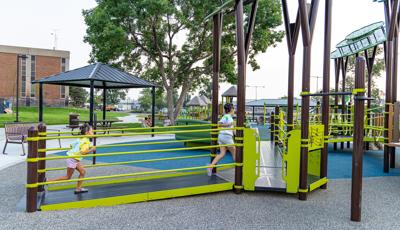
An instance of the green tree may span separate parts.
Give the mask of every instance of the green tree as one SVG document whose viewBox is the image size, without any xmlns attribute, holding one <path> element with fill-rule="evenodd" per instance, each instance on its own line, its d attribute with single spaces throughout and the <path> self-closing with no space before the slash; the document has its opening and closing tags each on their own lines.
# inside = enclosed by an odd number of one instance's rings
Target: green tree
<svg viewBox="0 0 400 230">
<path fill-rule="evenodd" d="M 127 90 L 113 89 L 108 89 L 107 92 L 107 102 L 105 102 L 109 105 L 114 105 L 118 104 L 121 100 L 126 100 Z"/>
<path fill-rule="evenodd" d="M 140 104 L 140 107 L 145 111 L 150 111 L 152 104 L 152 96 L 151 89 L 146 88 L 148 89 L 144 89 L 141 91 L 141 95 L 138 100 Z M 167 106 L 167 102 L 165 98 L 165 94 L 162 89 L 157 89 L 156 92 L 156 97 L 155 104 L 156 110 L 158 110 L 166 107 Z"/>
<path fill-rule="evenodd" d="M 87 101 L 88 93 L 86 90 L 81 87 L 75 87 L 71 86 L 70 88 L 69 86 L 69 92 L 70 102 L 73 106 L 78 107 L 83 107 L 86 101 Z"/>
<path fill-rule="evenodd" d="M 113 63 L 127 70 L 133 71 L 163 87 L 165 91 L 169 118 L 174 121 L 188 93 L 197 90 L 204 82 L 209 84 L 212 71 L 212 22 L 204 22 L 205 17 L 221 4 L 221 0 L 117 0 L 97 0 L 98 4 L 95 8 L 83 12 L 88 29 L 84 40 L 92 46 L 91 59 L 108 63 Z M 273 46 L 283 38 L 283 32 L 274 29 L 282 23 L 280 0 L 260 0 L 259 3 L 254 34 L 248 61 L 254 71 L 259 68 L 255 58 L 258 53 L 265 52 L 269 46 Z M 224 18 L 221 58 L 223 60 L 221 64 L 221 80 L 236 84 L 235 39 L 235 19 L 234 14 L 227 14 Z M 174 103 L 174 94 L 179 91 L 176 103 Z M 245 26 L 247 26 L 248 13 L 245 13 Z M 246 12 L 251 8 L 247 5 Z"/>
</svg>

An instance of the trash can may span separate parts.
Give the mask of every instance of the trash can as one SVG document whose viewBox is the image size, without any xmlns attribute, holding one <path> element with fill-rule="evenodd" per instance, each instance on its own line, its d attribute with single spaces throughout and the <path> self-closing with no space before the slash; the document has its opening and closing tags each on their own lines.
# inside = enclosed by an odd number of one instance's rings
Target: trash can
<svg viewBox="0 0 400 230">
<path fill-rule="evenodd" d="M 6 110 L 5 104 L 5 100 L 1 98 L 0 99 L 0 113 L 4 113 L 5 108 Z"/>
<path fill-rule="evenodd" d="M 79 126 L 79 119 L 80 115 L 79 114 L 71 113 L 69 115 L 69 125 L 72 126 Z"/>
</svg>

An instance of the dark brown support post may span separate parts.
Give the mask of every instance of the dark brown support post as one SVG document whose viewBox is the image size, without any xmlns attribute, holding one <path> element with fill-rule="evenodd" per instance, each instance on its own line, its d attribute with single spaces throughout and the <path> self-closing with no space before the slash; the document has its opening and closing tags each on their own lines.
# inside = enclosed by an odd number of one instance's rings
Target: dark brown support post
<svg viewBox="0 0 400 230">
<path fill-rule="evenodd" d="M 294 125 L 293 119 L 294 105 L 294 82 L 295 60 L 295 56 L 297 45 L 298 38 L 300 27 L 300 15 L 298 11 L 295 23 L 290 23 L 290 19 L 287 4 L 287 0 L 282 0 L 282 5 L 284 18 L 287 43 L 289 57 L 288 80 L 288 105 L 287 110 L 288 108 L 287 115 L 287 130 L 289 131 L 293 129 Z"/>
<path fill-rule="evenodd" d="M 151 123 L 152 121 L 151 126 L 153 129 L 152 128 L 152 133 L 151 137 L 154 137 L 154 133 L 155 121 L 155 101 L 156 95 L 155 88 L 153 85 L 152 89 L 151 94 L 152 92 L 152 108 L 151 115 L 152 113 L 151 121 Z"/>
<path fill-rule="evenodd" d="M 26 212 L 37 212 L 37 195 L 38 189 L 37 185 L 38 181 L 38 162 L 35 160 L 38 156 L 38 140 L 31 140 L 38 137 L 38 130 L 32 127 L 28 131 L 28 144 L 27 175 L 27 179 L 26 200 Z"/>
<path fill-rule="evenodd" d="M 362 187 L 362 175 L 363 157 L 364 149 L 363 151 L 364 123 L 364 92 L 358 92 L 355 98 L 355 111 L 353 145 L 352 168 L 352 179 L 351 202 L 351 221 L 361 221 L 361 209 Z M 365 80 L 365 59 L 362 57 L 357 57 L 356 62 L 355 88 L 360 89 L 364 89 L 365 87 L 364 78 Z"/>
<path fill-rule="evenodd" d="M 250 14 L 249 19 L 245 41 L 245 55 L 246 61 L 249 52 L 251 40 L 252 40 L 252 36 L 254 29 L 256 17 L 256 15 L 258 4 L 258 0 L 253 0 L 253 1 Z"/>
<path fill-rule="evenodd" d="M 102 115 L 103 121 L 106 120 L 106 114 L 107 98 L 107 90 L 104 86 L 103 91 L 103 102 Z M 104 82 L 103 84 L 105 84 Z"/>
<path fill-rule="evenodd" d="M 397 83 L 398 57 L 398 32 L 395 32 L 394 34 L 393 45 L 393 62 L 392 81 L 392 97 L 391 99 L 393 105 L 397 100 Z M 395 168 L 396 148 L 391 147 L 390 150 L 390 168 Z M 398 26 L 397 24 L 396 27 Z"/>
<path fill-rule="evenodd" d="M 237 128 L 244 128 L 245 108 L 246 76 L 246 62 L 245 47 L 244 32 L 243 9 L 243 0 L 236 0 L 236 9 L 235 13 L 236 19 L 236 31 L 237 53 L 238 70 L 237 87 Z M 236 162 L 240 165 L 235 166 L 235 180 L 234 189 L 235 193 L 241 193 L 243 189 L 242 176 L 243 166 L 241 165 L 243 162 L 243 147 L 238 145 L 237 149 Z M 239 139 L 243 138 L 243 131 L 238 129 L 237 136 Z M 241 140 L 237 140 L 239 144 L 244 142 Z"/>
<path fill-rule="evenodd" d="M 271 112 L 270 119 L 270 128 L 271 132 L 270 135 L 270 141 L 273 142 L 275 141 L 275 113 L 273 112 Z"/>
<path fill-rule="evenodd" d="M 367 79 L 368 80 L 367 87 L 367 97 L 370 98 L 372 97 L 372 72 L 375 60 L 375 58 L 377 50 L 377 46 L 376 45 L 373 49 L 372 55 L 370 58 L 367 50 L 364 51 L 364 55 L 366 59 L 367 71 Z M 367 103 L 367 110 L 368 108 L 367 117 L 369 127 L 371 124 L 372 126 L 371 119 L 371 111 L 370 113 L 371 105 L 371 100 L 368 100 Z M 369 150 L 369 142 L 366 142 L 365 147 L 366 150 Z"/>
<path fill-rule="evenodd" d="M 93 124 L 92 126 L 93 130 L 97 130 L 97 113 L 94 113 L 93 116 L 93 120 L 94 118 Z M 97 146 L 97 140 L 95 136 L 93 139 L 93 146 Z M 95 165 L 96 163 L 96 156 L 93 156 L 92 159 L 92 164 Z M 96 154 L 96 151 L 94 151 L 93 154 Z M 97 133 L 98 132 L 94 133 L 97 134 Z"/>
<path fill-rule="evenodd" d="M 39 83 L 39 122 L 43 122 L 43 102 L 44 104 L 43 99 L 43 83 Z"/>
<path fill-rule="evenodd" d="M 219 85 L 220 65 L 221 43 L 222 18 L 222 14 L 220 13 L 213 16 L 213 65 L 212 88 L 212 114 L 211 119 L 213 124 L 212 128 L 216 128 L 218 123 L 218 118 L 219 104 L 218 100 L 219 90 Z M 217 136 L 216 132 L 212 132 L 211 136 L 212 138 L 211 145 L 217 145 Z M 211 163 L 214 159 L 218 149 L 212 148 L 211 151 L 212 155 L 210 161 Z M 216 167 L 213 170 L 214 174 L 216 171 Z"/>
<path fill-rule="evenodd" d="M 275 146 L 278 142 L 279 132 L 281 131 L 279 125 L 280 117 L 279 119 L 280 113 L 280 107 L 278 106 L 276 106 L 275 109 L 274 124 L 275 126 L 274 131 L 275 129 L 274 136 L 274 140 Z"/>
<path fill-rule="evenodd" d="M 307 200 L 308 181 L 307 183 L 308 171 L 308 149 L 309 127 L 309 111 L 310 97 L 306 94 L 310 94 L 310 79 L 311 57 L 311 53 L 312 37 L 316 19 L 316 15 L 318 7 L 319 0 L 312 0 L 310 14 L 307 14 L 307 8 L 305 0 L 299 0 L 299 8 L 303 42 L 303 64 L 302 81 L 301 124 L 301 135 L 302 143 L 301 147 L 300 166 L 300 174 L 299 197 L 300 200 Z"/>
<path fill-rule="evenodd" d="M 90 118 L 89 116 L 90 125 L 93 126 L 93 122 L 94 106 L 94 82 L 93 79 L 90 83 L 90 102 L 89 100 L 90 106 L 89 104 L 90 108 L 89 114 Z"/>
<path fill-rule="evenodd" d="M 45 124 L 41 123 L 38 126 L 39 137 L 46 137 L 47 135 L 45 134 L 47 129 Z M 46 161 L 44 160 L 38 162 L 38 170 L 42 170 L 46 169 Z M 46 149 L 46 140 L 39 140 L 38 143 L 38 149 Z M 44 172 L 40 172 L 38 178 L 38 182 L 45 182 L 46 173 Z M 46 153 L 45 151 L 41 151 L 37 153 L 39 157 L 46 157 Z M 44 186 L 39 186 L 38 188 L 38 192 L 43 192 L 44 190 Z"/>
<path fill-rule="evenodd" d="M 342 62 L 341 58 L 339 58 L 334 60 L 335 66 L 335 92 L 337 93 L 339 89 L 339 85 L 340 71 Z M 338 103 L 339 99 L 338 95 L 335 95 L 335 100 L 334 111 L 336 117 L 338 114 Z M 338 150 L 337 149 L 337 143 L 334 143 L 334 151 Z"/>
<path fill-rule="evenodd" d="M 329 93 L 330 87 L 330 61 L 331 39 L 332 12 L 332 0 L 325 0 L 325 22 L 324 31 L 325 35 L 324 40 L 324 51 L 323 74 L 323 93 Z M 322 99 L 322 123 L 324 126 L 324 137 L 329 135 L 329 104 L 329 96 L 325 95 Z M 327 177 L 328 150 L 328 143 L 325 143 L 323 148 L 321 152 L 320 171 L 320 178 Z M 323 184 L 320 188 L 325 190 L 327 188 L 327 184 Z"/>
<path fill-rule="evenodd" d="M 346 80 L 346 76 L 348 63 L 349 58 L 348 56 L 343 59 L 342 57 L 342 66 L 341 64 L 342 70 L 341 68 L 342 74 L 342 92 L 345 92 L 346 90 L 346 83 L 345 85 Z M 345 95 L 342 96 L 341 107 L 342 121 L 343 123 L 346 119 L 344 115 L 345 115 L 346 108 L 345 99 Z M 340 148 L 343 149 L 344 149 L 344 142 L 341 142 L 340 144 Z"/>
<path fill-rule="evenodd" d="M 390 156 L 393 147 L 390 147 L 386 144 L 390 142 L 389 137 L 389 112 L 390 106 L 393 102 L 392 97 L 392 77 L 393 69 L 394 43 L 393 45 L 394 34 L 396 31 L 396 26 L 398 18 L 398 10 L 399 0 L 393 0 L 393 1 L 390 7 L 388 1 L 384 2 L 385 9 L 385 13 L 386 25 L 388 31 L 386 43 L 386 53 L 385 57 L 386 71 L 385 109 L 385 113 L 384 128 L 385 128 L 384 135 L 385 140 L 384 151 L 384 172 L 389 172 L 390 160 Z"/>
</svg>

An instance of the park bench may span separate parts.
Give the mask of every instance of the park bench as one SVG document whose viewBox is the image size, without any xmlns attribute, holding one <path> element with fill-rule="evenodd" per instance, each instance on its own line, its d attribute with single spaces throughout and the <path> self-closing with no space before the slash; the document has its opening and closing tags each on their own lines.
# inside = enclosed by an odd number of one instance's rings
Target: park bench
<svg viewBox="0 0 400 230">
<path fill-rule="evenodd" d="M 22 156 L 26 155 L 25 154 L 25 149 L 23 144 L 27 142 L 26 140 L 27 138 L 29 128 L 38 126 L 36 125 L 38 124 L 30 123 L 5 123 L 5 137 L 6 141 L 3 150 L 3 154 L 7 154 L 5 151 L 8 143 L 13 144 L 21 144 L 22 146 L 23 154 L 20 155 Z"/>
<path fill-rule="evenodd" d="M 23 122 L 17 123 L 13 122 L 15 123 L 5 123 L 5 137 L 6 141 L 3 150 L 3 154 L 8 154 L 4 151 L 6 151 L 7 144 L 21 144 L 22 146 L 23 154 L 21 154 L 21 156 L 25 156 L 25 152 L 24 143 L 27 143 L 28 130 L 32 127 L 36 127 L 38 125 L 35 123 Z M 59 131 L 61 130 L 53 129 L 47 129 L 47 131 Z M 59 138 L 58 141 L 60 148 L 62 147 L 61 145 L 61 141 Z M 61 135 L 59 134 L 55 134 L 59 136 Z"/>
</svg>

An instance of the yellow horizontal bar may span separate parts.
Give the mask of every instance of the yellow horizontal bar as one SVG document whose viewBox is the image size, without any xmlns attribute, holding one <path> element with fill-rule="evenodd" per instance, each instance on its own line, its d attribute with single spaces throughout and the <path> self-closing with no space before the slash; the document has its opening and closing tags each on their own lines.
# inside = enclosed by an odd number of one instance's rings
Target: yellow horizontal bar
<svg viewBox="0 0 400 230">
<path fill-rule="evenodd" d="M 96 146 L 97 149 L 102 148 L 120 147 L 125 146 L 138 146 L 147 145 L 152 144 L 150 145 L 163 144 L 173 143 L 192 142 L 208 140 L 212 140 L 212 138 L 198 138 L 200 139 L 184 140 L 174 140 L 168 141 L 150 142 L 145 142 L 126 144 L 114 144 L 106 145 Z M 60 150 L 68 150 L 72 148 L 70 148 L 64 147 L 66 148 L 52 148 L 42 149 L 38 149 L 38 152 L 57 151 Z"/>
<path fill-rule="evenodd" d="M 135 176 L 148 175 L 161 173 L 176 172 L 177 172 L 193 170 L 196 170 L 209 168 L 209 166 L 196 166 L 198 167 L 179 168 L 175 169 L 161 170 L 152 171 L 140 172 L 132 173 L 120 174 L 104 176 L 100 176 L 81 178 L 66 180 L 62 181 L 42 182 L 37 183 L 36 185 L 34 184 L 26 184 L 26 187 L 31 186 L 35 187 L 36 186 L 55 184 L 64 183 L 83 181 L 97 180 L 106 179 Z M 222 164 L 213 166 L 213 168 L 217 168 L 229 166 L 234 166 L 237 164 L 235 163 L 229 163 L 227 164 Z"/>
<path fill-rule="evenodd" d="M 160 161 L 169 160 L 175 160 L 188 159 L 195 158 L 208 157 L 211 155 L 209 154 L 202 154 L 200 155 L 185 156 L 179 157 L 160 158 L 152 159 L 141 160 L 129 161 L 121 162 L 107 163 L 103 163 L 92 165 L 86 165 L 83 167 L 88 168 L 93 168 L 98 167 L 111 166 L 128 164 L 143 163 Z M 39 173 L 44 172 L 61 170 L 65 170 L 67 168 L 65 167 L 60 167 L 56 168 L 49 168 L 41 170 L 38 170 Z"/>
<path fill-rule="evenodd" d="M 142 135 L 161 134 L 166 134 L 187 133 L 191 133 L 208 132 L 226 130 L 244 130 L 244 128 L 242 127 L 236 127 L 234 128 L 225 128 L 209 129 L 189 130 L 179 130 L 171 131 L 159 132 L 143 133 L 139 133 L 119 134 L 105 134 L 87 135 L 67 136 L 37 137 L 29 137 L 28 136 L 27 141 L 47 140 L 62 139 L 68 139 L 85 137 L 89 138 L 100 137 L 111 137 L 132 136 Z"/>
<path fill-rule="evenodd" d="M 110 156 L 123 155 L 138 154 L 153 153 L 166 152 L 175 151 L 192 150 L 207 149 L 223 147 L 234 146 L 243 146 L 243 144 L 227 144 L 225 145 L 221 145 L 201 146 L 192 147 L 178 148 L 165 149 L 149 150 L 136 151 L 118 152 L 107 153 L 97 154 L 75 155 L 73 156 L 65 156 L 45 157 L 31 158 L 27 158 L 27 162 L 35 162 L 34 160 L 38 161 L 47 160 L 68 159 L 68 158 L 93 157 Z"/>
<path fill-rule="evenodd" d="M 95 130 L 95 132 L 122 131 L 144 130 L 163 129 L 175 128 L 190 127 L 196 127 L 213 126 L 217 127 L 219 125 L 215 124 L 200 124 L 196 125 L 185 125 L 171 126 L 153 127 L 149 127 L 131 128 L 112 129 L 104 130 Z M 39 135 L 54 134 L 61 134 L 80 133 L 78 132 L 72 132 L 65 131 L 63 132 L 40 132 Z"/>
</svg>

